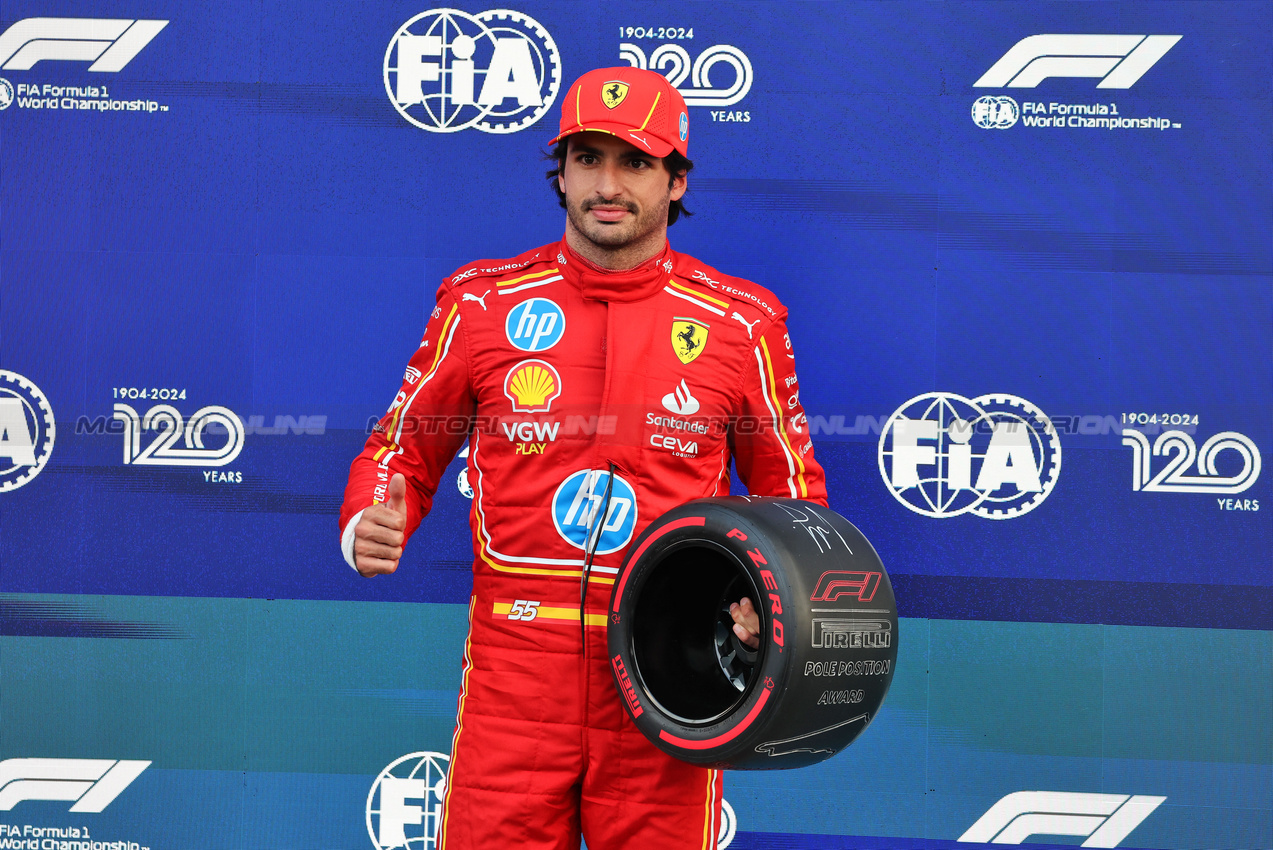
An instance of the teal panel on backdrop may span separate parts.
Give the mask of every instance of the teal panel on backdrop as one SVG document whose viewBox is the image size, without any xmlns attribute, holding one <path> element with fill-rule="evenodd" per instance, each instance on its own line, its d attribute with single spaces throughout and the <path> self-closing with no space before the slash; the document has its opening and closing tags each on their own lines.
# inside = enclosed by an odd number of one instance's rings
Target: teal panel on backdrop
<svg viewBox="0 0 1273 850">
<path fill-rule="evenodd" d="M 0 637 L 0 758 L 141 759 L 152 763 L 102 814 L 82 815 L 90 828 L 158 846 L 336 848 L 366 840 L 366 805 L 376 774 L 409 752 L 449 752 L 467 613 L 460 605 L 152 597 L 4 596 L 4 602 L 64 612 L 45 621 L 46 635 Z M 832 760 L 795 772 L 731 772 L 725 786 L 742 832 L 865 835 L 955 840 L 999 799 L 1022 790 L 1153 795 L 1167 798 L 1125 844 L 1170 848 L 1273 847 L 1272 696 L 1262 672 L 1273 668 L 1273 634 L 1258 631 L 902 619 L 897 673 L 884 708 L 857 742 Z M 24 801 L 5 814 L 5 823 L 55 825 L 67 820 L 67 803 Z"/>
</svg>

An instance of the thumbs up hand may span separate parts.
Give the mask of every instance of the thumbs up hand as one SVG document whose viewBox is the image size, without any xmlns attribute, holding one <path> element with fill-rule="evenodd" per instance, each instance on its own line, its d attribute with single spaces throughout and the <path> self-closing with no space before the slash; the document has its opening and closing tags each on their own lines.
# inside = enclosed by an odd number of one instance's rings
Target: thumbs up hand
<svg viewBox="0 0 1273 850">
<path fill-rule="evenodd" d="M 387 504 L 390 510 L 402 517 L 404 524 L 407 516 L 405 497 L 406 488 L 405 475 L 398 473 L 391 478 L 388 489 L 389 499 Z"/>
<path fill-rule="evenodd" d="M 391 478 L 388 490 L 388 501 L 365 509 L 355 528 L 354 556 L 357 572 L 367 577 L 395 572 L 402 554 L 407 518 L 405 477 L 400 472 Z"/>
</svg>

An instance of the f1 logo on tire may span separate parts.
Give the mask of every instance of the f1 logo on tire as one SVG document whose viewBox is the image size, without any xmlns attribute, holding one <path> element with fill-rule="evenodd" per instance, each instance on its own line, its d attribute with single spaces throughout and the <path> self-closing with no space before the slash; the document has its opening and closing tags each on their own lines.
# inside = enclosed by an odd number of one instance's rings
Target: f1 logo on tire
<svg viewBox="0 0 1273 850">
<path fill-rule="evenodd" d="M 834 602 L 846 596 L 862 602 L 871 602 L 880 583 L 881 573 L 872 571 L 826 571 L 820 577 L 810 601 L 817 602 Z"/>
</svg>

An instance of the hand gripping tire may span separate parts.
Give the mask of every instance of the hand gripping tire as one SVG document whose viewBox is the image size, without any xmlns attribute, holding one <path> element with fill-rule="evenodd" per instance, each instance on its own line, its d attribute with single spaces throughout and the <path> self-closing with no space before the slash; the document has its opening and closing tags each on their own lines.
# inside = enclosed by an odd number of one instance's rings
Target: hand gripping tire
<svg viewBox="0 0 1273 850">
<path fill-rule="evenodd" d="M 890 684 L 898 652 L 897 614 L 891 583 L 873 547 L 851 523 L 827 508 L 794 499 L 732 497 L 694 500 L 654 520 L 632 546 L 613 589 L 607 642 L 612 672 L 624 706 L 642 733 L 663 751 L 689 763 L 729 769 L 771 769 L 801 767 L 827 759 L 853 741 L 877 713 Z M 752 653 L 732 635 L 729 605 L 745 596 L 755 602 L 761 619 L 761 646 Z"/>
</svg>

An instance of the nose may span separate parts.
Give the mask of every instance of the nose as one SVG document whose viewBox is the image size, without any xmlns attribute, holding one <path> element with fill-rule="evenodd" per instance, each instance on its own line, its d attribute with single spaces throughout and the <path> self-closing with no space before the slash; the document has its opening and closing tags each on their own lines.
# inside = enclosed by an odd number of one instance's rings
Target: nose
<svg viewBox="0 0 1273 850">
<path fill-rule="evenodd" d="M 605 199 L 615 198 L 622 194 L 623 189 L 621 177 L 621 164 L 614 161 L 606 161 L 600 171 L 597 187 L 598 193 Z"/>
</svg>

